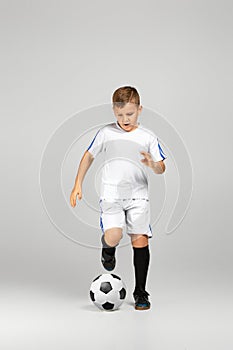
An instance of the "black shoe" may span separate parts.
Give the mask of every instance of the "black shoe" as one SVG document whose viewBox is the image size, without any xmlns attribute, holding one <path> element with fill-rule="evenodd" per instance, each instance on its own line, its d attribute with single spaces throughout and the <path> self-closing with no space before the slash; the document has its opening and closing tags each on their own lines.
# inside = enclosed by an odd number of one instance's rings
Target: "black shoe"
<svg viewBox="0 0 233 350">
<path fill-rule="evenodd" d="M 135 309 L 138 310 L 145 310 L 150 309 L 150 303 L 148 299 L 149 293 L 145 291 L 135 291 L 133 294 L 135 301 Z"/>
<path fill-rule="evenodd" d="M 106 252 L 106 248 L 102 248 L 102 252 L 101 261 L 103 265 L 106 270 L 111 271 L 114 269 L 116 264 L 115 253 L 112 255 L 107 254 Z"/>
</svg>

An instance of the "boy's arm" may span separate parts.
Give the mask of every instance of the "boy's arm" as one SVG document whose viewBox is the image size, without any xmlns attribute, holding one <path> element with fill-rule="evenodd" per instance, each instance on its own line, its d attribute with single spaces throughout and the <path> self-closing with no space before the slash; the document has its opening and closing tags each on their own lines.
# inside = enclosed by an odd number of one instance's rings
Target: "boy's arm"
<svg viewBox="0 0 233 350">
<path fill-rule="evenodd" d="M 75 207 L 76 203 L 76 198 L 78 194 L 78 199 L 81 200 L 82 198 L 82 184 L 86 173 L 92 163 L 94 159 L 93 155 L 88 151 L 85 151 L 85 152 L 80 162 L 77 174 L 75 181 L 75 184 L 70 196 L 70 203 L 72 207 Z"/>
<path fill-rule="evenodd" d="M 166 168 L 163 160 L 156 162 L 152 162 L 151 167 L 153 171 L 157 174 L 161 174 L 164 173 Z"/>
<path fill-rule="evenodd" d="M 165 165 L 163 160 L 157 161 L 158 162 L 153 161 L 151 154 L 148 152 L 147 152 L 141 151 L 143 152 L 139 152 L 144 156 L 144 159 L 141 159 L 142 164 L 143 163 L 152 169 L 156 174 L 160 174 L 164 173 L 165 169 Z"/>
<path fill-rule="evenodd" d="M 94 159 L 93 155 L 88 151 L 86 150 L 80 162 L 77 174 L 75 181 L 74 189 L 75 187 L 76 189 L 78 185 L 82 186 L 83 181 L 86 174 L 86 173 L 91 165 Z"/>
</svg>

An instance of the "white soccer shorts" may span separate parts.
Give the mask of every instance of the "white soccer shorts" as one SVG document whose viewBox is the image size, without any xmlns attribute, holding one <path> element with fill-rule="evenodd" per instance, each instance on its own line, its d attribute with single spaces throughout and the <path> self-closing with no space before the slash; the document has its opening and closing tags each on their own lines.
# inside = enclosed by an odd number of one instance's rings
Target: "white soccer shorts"
<svg viewBox="0 0 233 350">
<path fill-rule="evenodd" d="M 149 239 L 153 236 L 152 231 L 150 223 L 150 203 L 148 198 L 119 199 L 112 201 L 103 198 L 99 200 L 100 209 L 101 213 L 100 218 L 100 226 L 103 233 L 108 229 L 115 227 L 119 227 L 123 230 L 125 226 L 127 234 L 143 234 L 148 236 Z"/>
</svg>

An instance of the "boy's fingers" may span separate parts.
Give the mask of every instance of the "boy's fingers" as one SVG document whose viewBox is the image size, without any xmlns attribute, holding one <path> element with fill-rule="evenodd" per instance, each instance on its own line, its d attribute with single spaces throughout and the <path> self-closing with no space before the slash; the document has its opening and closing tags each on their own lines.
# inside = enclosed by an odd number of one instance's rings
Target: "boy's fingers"
<svg viewBox="0 0 233 350">
<path fill-rule="evenodd" d="M 76 204 L 76 200 L 75 196 L 72 195 L 70 201 L 72 207 L 74 207 Z"/>
<path fill-rule="evenodd" d="M 150 156 L 150 154 L 146 152 L 142 151 L 141 154 L 143 154 L 145 158 L 149 158 Z"/>
<path fill-rule="evenodd" d="M 70 203 L 73 208 L 76 204 L 76 199 L 77 197 L 79 201 L 80 200 L 82 199 L 82 192 L 81 191 L 77 192 L 72 192 L 70 198 Z"/>
</svg>

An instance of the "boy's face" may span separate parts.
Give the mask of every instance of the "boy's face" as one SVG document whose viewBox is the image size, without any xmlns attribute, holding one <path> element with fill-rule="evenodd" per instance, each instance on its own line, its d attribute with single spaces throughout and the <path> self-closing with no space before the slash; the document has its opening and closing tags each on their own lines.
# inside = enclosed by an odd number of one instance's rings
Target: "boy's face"
<svg viewBox="0 0 233 350">
<path fill-rule="evenodd" d="M 129 132 L 137 128 L 138 124 L 137 123 L 138 117 L 141 112 L 143 106 L 139 106 L 134 103 L 127 103 L 123 108 L 117 107 L 113 107 L 114 114 L 117 119 L 118 123 L 122 129 Z"/>
</svg>

